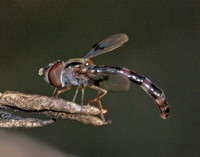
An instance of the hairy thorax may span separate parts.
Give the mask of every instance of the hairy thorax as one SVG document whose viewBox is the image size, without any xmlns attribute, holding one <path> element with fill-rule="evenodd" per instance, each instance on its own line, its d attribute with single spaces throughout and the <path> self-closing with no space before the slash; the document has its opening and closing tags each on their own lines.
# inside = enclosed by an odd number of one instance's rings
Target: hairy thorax
<svg viewBox="0 0 200 157">
<path fill-rule="evenodd" d="M 64 78 L 66 83 L 70 84 L 75 85 L 86 87 L 87 87 L 88 83 L 88 79 L 82 72 L 79 68 L 67 68 L 63 74 L 63 78 Z"/>
</svg>

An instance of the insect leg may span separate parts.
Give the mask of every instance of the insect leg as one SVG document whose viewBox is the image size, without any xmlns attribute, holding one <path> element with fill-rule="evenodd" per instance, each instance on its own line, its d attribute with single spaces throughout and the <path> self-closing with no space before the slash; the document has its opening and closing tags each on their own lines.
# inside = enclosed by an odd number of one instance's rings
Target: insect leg
<svg viewBox="0 0 200 157">
<path fill-rule="evenodd" d="M 71 85 L 69 83 L 68 86 L 65 88 L 58 91 L 55 97 L 56 98 L 57 98 L 59 94 L 65 92 L 71 88 Z"/>
<path fill-rule="evenodd" d="M 54 90 L 53 95 L 52 93 L 52 97 L 55 97 L 56 96 L 57 86 Z"/>
<path fill-rule="evenodd" d="M 104 122 L 105 120 L 102 110 L 102 108 L 101 101 L 99 100 L 100 98 L 101 91 L 99 90 L 97 98 L 97 103 L 99 107 L 100 111 L 101 118 Z"/>
<path fill-rule="evenodd" d="M 88 102 L 88 104 L 90 104 L 94 102 L 97 102 L 98 105 L 100 110 L 100 114 L 103 121 L 105 121 L 105 119 L 102 111 L 102 107 L 100 99 L 107 94 L 107 90 L 101 88 L 96 86 L 90 86 L 90 88 L 97 90 L 98 90 L 98 94 L 96 99 L 94 99 Z M 103 92 L 102 96 L 101 93 L 101 92 Z"/>
<path fill-rule="evenodd" d="M 75 102 L 76 98 L 78 94 L 79 88 L 81 87 L 78 86 L 77 88 L 74 96 L 72 102 Z"/>
<path fill-rule="evenodd" d="M 99 100 L 100 99 L 107 94 L 107 90 L 101 88 L 96 86 L 90 86 L 90 88 L 97 90 L 101 90 L 99 91 L 103 92 L 103 94 L 99 96 Z M 97 101 L 97 98 L 94 99 L 89 101 L 88 104 L 89 104 L 93 103 Z"/>
<path fill-rule="evenodd" d="M 83 86 L 81 89 L 82 91 L 81 104 L 82 106 L 84 103 L 84 94 L 85 88 Z"/>
</svg>

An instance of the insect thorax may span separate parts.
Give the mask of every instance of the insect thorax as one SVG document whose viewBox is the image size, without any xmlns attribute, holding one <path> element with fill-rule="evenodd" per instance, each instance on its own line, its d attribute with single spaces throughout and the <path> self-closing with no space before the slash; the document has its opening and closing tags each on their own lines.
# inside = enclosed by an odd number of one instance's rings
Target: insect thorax
<svg viewBox="0 0 200 157">
<path fill-rule="evenodd" d="M 86 70 L 87 72 L 87 69 L 85 65 L 85 60 L 81 59 L 72 59 L 66 62 L 65 63 L 65 67 L 63 73 L 63 78 L 67 84 L 82 86 L 85 86 L 86 87 L 88 83 L 87 83 L 88 81 L 84 74 L 83 74 L 84 72 L 82 71 Z"/>
</svg>

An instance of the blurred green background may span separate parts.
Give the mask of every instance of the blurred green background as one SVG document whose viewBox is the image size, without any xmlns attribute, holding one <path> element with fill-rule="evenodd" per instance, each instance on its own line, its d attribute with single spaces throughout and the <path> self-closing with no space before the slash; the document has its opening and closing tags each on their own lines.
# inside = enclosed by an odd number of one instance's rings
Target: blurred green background
<svg viewBox="0 0 200 157">
<path fill-rule="evenodd" d="M 1 92 L 8 90 L 13 90 L 28 93 L 52 96 L 53 89 L 38 74 L 38 69 L 58 59 L 65 60 L 82 57 L 86 54 L 95 43 L 115 33 L 126 33 L 129 37 L 129 42 L 122 47 L 111 52 L 92 59 L 98 65 L 104 65 L 123 66 L 143 75 L 147 77 L 164 90 L 165 94 L 170 105 L 170 117 L 166 120 L 161 119 L 156 105 L 148 95 L 136 85 L 132 84 L 131 89 L 125 93 L 108 93 L 102 100 L 103 107 L 109 110 L 105 117 L 112 120 L 112 125 L 101 127 L 96 127 L 69 120 L 67 121 L 60 120 L 51 125 L 40 128 L 28 129 L 14 129 L 6 131 L 21 133 L 43 141 L 62 151 L 79 156 L 186 156 L 200 156 L 200 131 L 199 96 L 200 46 L 200 2 L 184 0 L 180 1 L 169 1 L 113 0 L 89 1 L 79 0 L 71 1 L 67 0 L 53 1 L 48 0 L 40 1 L 29 0 L 25 1 L 19 0 L 0 1 L 0 84 Z M 90 89 L 86 89 L 86 93 L 85 102 L 95 97 L 97 93 Z M 61 97 L 66 99 L 71 100 L 75 91 L 75 87 L 71 90 L 61 95 Z"/>
</svg>

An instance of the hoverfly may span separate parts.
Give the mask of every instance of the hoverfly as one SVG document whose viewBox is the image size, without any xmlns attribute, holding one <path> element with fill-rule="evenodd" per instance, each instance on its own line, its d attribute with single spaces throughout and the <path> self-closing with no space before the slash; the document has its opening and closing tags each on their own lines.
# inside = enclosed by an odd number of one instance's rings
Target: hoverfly
<svg viewBox="0 0 200 157">
<path fill-rule="evenodd" d="M 107 92 L 123 92 L 128 90 L 130 86 L 130 82 L 136 83 L 138 85 L 156 102 L 160 111 L 161 118 L 166 119 L 169 115 L 169 105 L 166 100 L 164 92 L 147 78 L 135 72 L 130 70 L 123 67 L 113 66 L 98 66 L 93 63 L 90 59 L 97 56 L 102 54 L 113 50 L 121 46 L 128 41 L 128 35 L 121 33 L 111 36 L 96 44 L 92 48 L 83 58 L 79 58 L 71 59 L 65 62 L 60 60 L 54 62 L 49 64 L 46 68 L 41 68 L 39 71 L 39 75 L 43 75 L 46 82 L 55 87 L 53 97 L 58 97 L 59 94 L 66 91 L 70 89 L 72 85 L 78 86 L 72 101 L 75 102 L 79 89 L 81 89 L 82 93 L 81 101 L 81 105 L 83 105 L 84 95 L 84 91 L 86 87 L 94 89 L 98 91 L 97 97 L 94 99 L 89 101 L 88 104 L 95 102 L 97 102 L 100 110 L 100 114 L 103 121 L 106 121 L 102 112 L 102 107 L 100 99 L 105 96 Z M 56 95 L 57 88 L 64 88 L 59 90 Z"/>
</svg>

